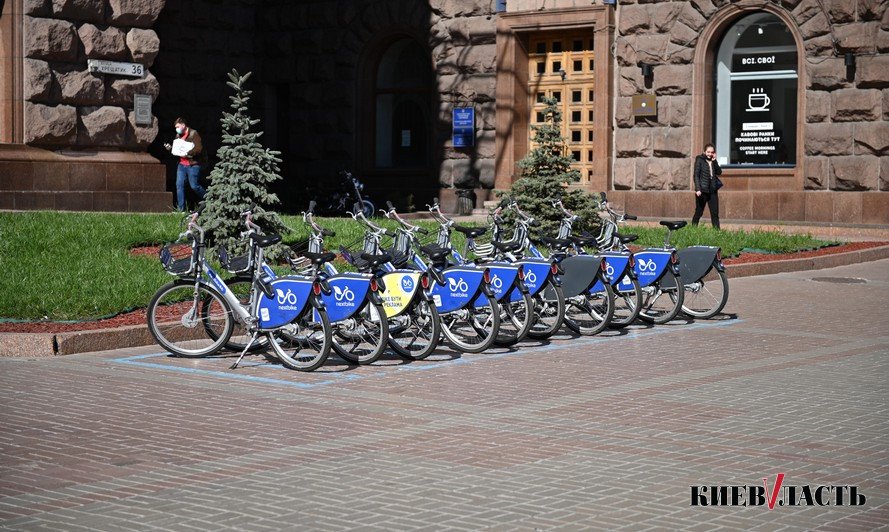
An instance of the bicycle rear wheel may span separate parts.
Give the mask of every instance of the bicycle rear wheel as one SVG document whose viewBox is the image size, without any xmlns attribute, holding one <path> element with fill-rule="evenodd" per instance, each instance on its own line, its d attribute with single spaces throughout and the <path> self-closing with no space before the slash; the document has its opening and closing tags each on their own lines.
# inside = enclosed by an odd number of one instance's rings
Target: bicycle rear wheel
<svg viewBox="0 0 889 532">
<path fill-rule="evenodd" d="M 597 334 L 610 325 L 614 312 L 614 293 L 610 284 L 604 283 L 604 290 L 593 293 L 586 293 L 566 299 L 565 324 L 573 331 L 584 336 Z"/>
<path fill-rule="evenodd" d="M 728 299 L 729 293 L 728 279 L 725 273 L 713 267 L 704 277 L 692 283 L 684 285 L 684 301 L 681 309 L 685 314 L 697 318 L 708 319 L 722 311 Z"/>
<path fill-rule="evenodd" d="M 389 328 L 389 346 L 399 355 L 410 360 L 422 360 L 429 356 L 438 345 L 441 334 L 441 324 L 436 307 L 423 298 L 417 298 L 405 312 L 400 315 L 390 319 Z"/>
<path fill-rule="evenodd" d="M 668 269 L 659 281 L 643 289 L 643 304 L 638 318 L 649 323 L 664 324 L 675 318 L 683 305 L 684 291 L 678 276 Z"/>
<path fill-rule="evenodd" d="M 442 332 L 446 340 L 459 351 L 470 353 L 479 353 L 490 347 L 496 338 L 499 331 L 500 321 L 500 310 L 499 305 L 493 296 L 484 293 L 478 298 L 486 302 L 486 306 L 480 306 L 467 308 L 441 315 Z"/>
<path fill-rule="evenodd" d="M 320 317 L 318 322 L 313 321 L 312 312 L 307 311 L 301 318 L 276 331 L 267 333 L 267 339 L 275 354 L 285 367 L 299 371 L 313 371 L 324 364 L 329 354 L 332 344 L 332 333 L 329 319 L 325 310 L 319 308 L 318 313 Z"/>
<path fill-rule="evenodd" d="M 534 303 L 530 295 L 524 294 L 520 300 L 514 302 L 506 301 L 500 302 L 500 322 L 499 331 L 495 339 L 494 343 L 499 346 L 510 346 L 515 344 L 525 338 L 529 331 L 534 320 Z"/>
<path fill-rule="evenodd" d="M 564 322 L 566 306 L 565 298 L 561 287 L 557 286 L 554 280 L 550 278 L 539 292 L 533 297 L 534 305 L 534 320 L 528 334 L 530 338 L 541 340 L 547 339 L 557 332 Z"/>
<path fill-rule="evenodd" d="M 233 324 L 232 312 L 227 303 L 217 291 L 206 284 L 180 279 L 167 284 L 160 288 L 147 307 L 147 321 L 149 330 L 158 343 L 166 350 L 180 357 L 202 357 L 214 354 L 222 348 L 232 334 Z"/>
<path fill-rule="evenodd" d="M 637 279 L 631 277 L 632 287 L 620 290 L 615 293 L 615 311 L 610 326 L 612 328 L 623 328 L 631 324 L 638 318 L 642 305 L 642 293 L 641 288 Z M 622 282 L 619 286 L 625 286 Z"/>
<path fill-rule="evenodd" d="M 351 318 L 332 324 L 333 334 L 332 338 L 333 342 L 332 347 L 339 356 L 350 362 L 363 365 L 370 364 L 379 359 L 386 347 L 389 334 L 388 323 L 382 305 L 373 301 L 368 301 L 364 308 Z"/>
</svg>

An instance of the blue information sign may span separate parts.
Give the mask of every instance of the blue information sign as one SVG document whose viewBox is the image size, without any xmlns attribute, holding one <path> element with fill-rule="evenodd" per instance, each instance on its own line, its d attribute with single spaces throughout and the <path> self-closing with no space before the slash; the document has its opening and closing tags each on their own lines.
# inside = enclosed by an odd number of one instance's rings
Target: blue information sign
<svg viewBox="0 0 889 532">
<path fill-rule="evenodd" d="M 475 136 L 474 127 L 474 108 L 468 107 L 466 108 L 454 108 L 452 116 L 453 129 L 452 136 L 452 143 L 454 148 L 462 148 L 474 146 L 474 140 Z"/>
</svg>

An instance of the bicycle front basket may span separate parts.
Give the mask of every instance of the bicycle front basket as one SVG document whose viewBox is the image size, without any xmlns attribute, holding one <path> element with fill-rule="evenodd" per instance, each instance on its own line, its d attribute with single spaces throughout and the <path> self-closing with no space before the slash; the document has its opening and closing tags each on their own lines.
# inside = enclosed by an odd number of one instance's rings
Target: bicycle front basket
<svg viewBox="0 0 889 532">
<path fill-rule="evenodd" d="M 176 242 L 164 246 L 160 249 L 159 256 L 161 262 L 165 270 L 170 274 L 176 276 L 182 276 L 187 275 L 193 272 L 195 264 L 193 247 L 190 243 Z"/>
</svg>

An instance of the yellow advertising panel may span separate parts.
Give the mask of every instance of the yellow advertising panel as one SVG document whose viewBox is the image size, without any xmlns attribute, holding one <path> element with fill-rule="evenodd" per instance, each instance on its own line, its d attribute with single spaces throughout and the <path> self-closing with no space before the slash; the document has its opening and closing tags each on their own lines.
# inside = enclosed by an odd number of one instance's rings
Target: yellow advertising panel
<svg viewBox="0 0 889 532">
<path fill-rule="evenodd" d="M 383 282 L 385 286 L 385 290 L 381 295 L 382 300 L 385 313 L 388 318 L 399 315 L 407 308 L 420 286 L 420 278 L 422 274 L 419 272 L 413 272 L 396 271 L 387 274 L 383 276 Z"/>
</svg>

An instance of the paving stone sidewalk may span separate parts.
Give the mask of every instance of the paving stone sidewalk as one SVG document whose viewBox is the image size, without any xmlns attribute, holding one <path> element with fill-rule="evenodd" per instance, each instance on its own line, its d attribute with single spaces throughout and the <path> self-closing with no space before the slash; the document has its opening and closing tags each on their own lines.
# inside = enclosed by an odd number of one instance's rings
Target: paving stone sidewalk
<svg viewBox="0 0 889 532">
<path fill-rule="evenodd" d="M 546 345 L 526 341 L 516 348 L 463 356 L 443 349 L 429 360 L 407 364 L 391 356 L 371 367 L 351 368 L 334 359 L 312 375 L 293 372 L 255 356 L 241 370 L 227 370 L 232 358 L 188 360 L 170 358 L 148 348 L 40 359 L 0 359 L 0 528 L 14 530 L 249 530 L 312 529 L 545 530 L 687 528 L 867 530 L 889 526 L 889 369 L 889 259 L 838 268 L 733 279 L 727 312 L 720 320 L 676 322 L 583 338 L 562 335 Z M 780 472 L 788 486 L 854 485 L 866 498 L 864 506 L 691 507 L 691 485 L 761 486 L 765 477 L 772 485 Z"/>
</svg>

